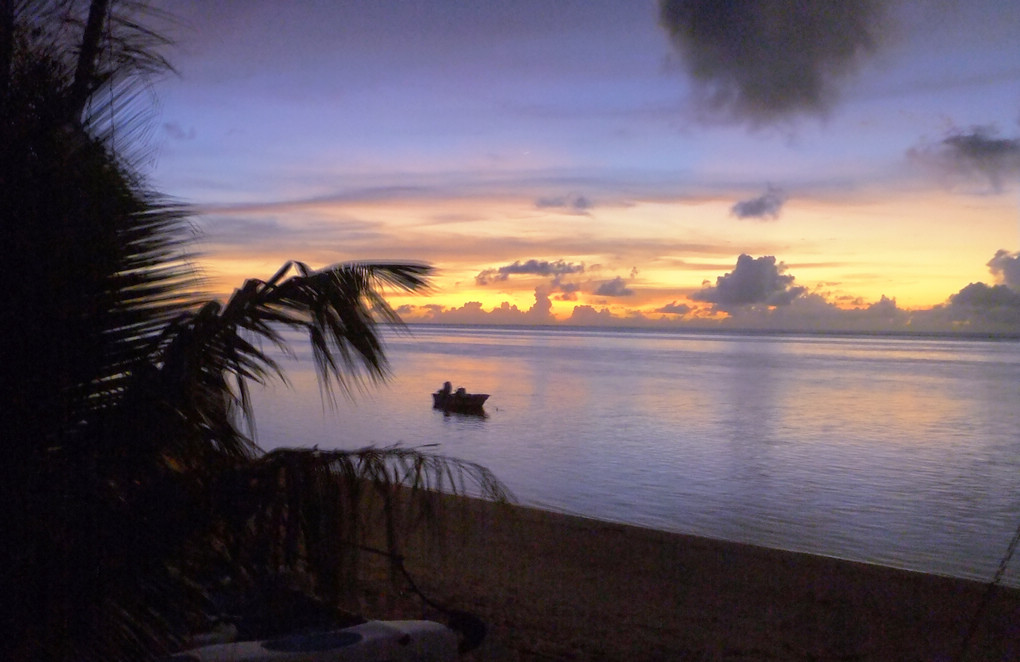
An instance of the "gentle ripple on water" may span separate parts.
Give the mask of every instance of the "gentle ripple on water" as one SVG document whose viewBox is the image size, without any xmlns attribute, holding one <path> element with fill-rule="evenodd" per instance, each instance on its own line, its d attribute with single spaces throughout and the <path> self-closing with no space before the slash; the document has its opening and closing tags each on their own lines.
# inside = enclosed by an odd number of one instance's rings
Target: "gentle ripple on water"
<svg viewBox="0 0 1020 662">
<path fill-rule="evenodd" d="M 679 334 L 601 330 L 415 327 L 411 336 L 387 336 L 393 376 L 389 384 L 324 409 L 307 352 L 287 366 L 293 389 L 272 388 L 256 395 L 259 438 L 263 445 L 288 444 L 351 448 L 366 445 L 439 443 L 441 452 L 487 465 L 526 503 L 601 518 L 702 535 L 980 579 L 990 578 L 1020 517 L 1020 412 L 1020 342 L 917 338 Z M 445 416 L 430 409 L 430 393 L 447 380 L 491 395 L 486 419 Z M 1013 568 L 1008 581 L 1020 584 L 1020 572 Z"/>
</svg>

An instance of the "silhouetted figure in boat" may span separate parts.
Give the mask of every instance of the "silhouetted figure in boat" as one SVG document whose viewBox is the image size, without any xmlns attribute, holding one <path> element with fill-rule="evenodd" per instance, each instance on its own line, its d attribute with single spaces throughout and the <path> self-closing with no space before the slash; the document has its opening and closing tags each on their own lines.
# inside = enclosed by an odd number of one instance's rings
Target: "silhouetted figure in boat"
<svg viewBox="0 0 1020 662">
<path fill-rule="evenodd" d="M 452 384 L 447 381 L 440 390 L 433 394 L 434 408 L 442 410 L 447 413 L 458 413 L 484 415 L 483 405 L 489 396 L 488 394 L 473 394 L 467 393 L 465 387 L 460 387 L 453 393 Z"/>
</svg>

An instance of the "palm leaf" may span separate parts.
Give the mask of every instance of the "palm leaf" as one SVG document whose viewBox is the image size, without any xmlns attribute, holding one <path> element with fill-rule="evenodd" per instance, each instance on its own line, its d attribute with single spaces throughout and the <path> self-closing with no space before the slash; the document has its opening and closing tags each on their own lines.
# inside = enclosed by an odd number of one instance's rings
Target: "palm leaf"
<svg viewBox="0 0 1020 662">
<path fill-rule="evenodd" d="M 335 602 L 355 588 L 360 552 L 366 544 L 382 544 L 394 558 L 401 556 L 406 539 L 423 523 L 435 525 L 444 512 L 445 494 L 472 495 L 502 502 L 513 498 L 505 486 L 481 465 L 432 453 L 422 448 L 375 447 L 356 450 L 278 449 L 223 473 L 215 513 L 230 513 L 231 521 L 218 530 L 234 532 L 223 544 L 229 550 L 235 576 L 252 577 L 272 575 L 281 567 L 299 570 L 312 584 L 316 593 L 330 602 Z"/>
<path fill-rule="evenodd" d="M 240 428 L 221 425 L 214 429 L 207 421 L 232 421 L 237 413 L 245 419 L 248 432 L 254 429 L 249 382 L 264 383 L 272 377 L 285 378 L 278 366 L 265 349 L 267 344 L 289 353 L 282 331 L 293 328 L 307 333 L 323 389 L 332 396 L 336 387 L 346 391 L 363 378 L 377 380 L 386 376 L 387 366 L 382 344 L 375 327 L 378 319 L 400 322 L 379 291 L 383 286 L 416 291 L 427 287 L 428 266 L 416 264 L 345 263 L 315 271 L 298 262 L 287 262 L 270 280 L 249 279 L 223 306 L 212 301 L 196 312 L 185 312 L 167 328 L 153 361 L 157 365 L 163 391 L 176 409 L 186 413 L 181 419 L 200 425 L 184 438 L 200 439 L 230 453 L 245 455 L 252 448 L 250 439 Z"/>
</svg>

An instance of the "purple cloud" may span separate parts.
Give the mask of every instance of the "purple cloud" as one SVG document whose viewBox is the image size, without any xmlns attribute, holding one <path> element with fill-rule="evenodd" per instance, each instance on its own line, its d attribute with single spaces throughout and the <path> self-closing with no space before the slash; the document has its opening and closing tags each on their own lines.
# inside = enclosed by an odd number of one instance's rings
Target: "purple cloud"
<svg viewBox="0 0 1020 662">
<path fill-rule="evenodd" d="M 987 264 L 991 271 L 998 281 L 1015 290 L 1020 290 L 1020 252 L 1010 254 L 1007 250 L 999 249 Z"/>
<path fill-rule="evenodd" d="M 753 219 L 762 220 L 777 219 L 782 207 L 786 200 L 784 193 L 780 189 L 770 185 L 764 193 L 757 197 L 735 203 L 731 208 L 731 215 L 741 219 Z"/>
<path fill-rule="evenodd" d="M 596 289 L 594 293 L 600 296 L 617 297 L 630 296 L 634 294 L 633 290 L 626 287 L 626 283 L 622 277 L 618 277 L 614 279 L 603 283 Z"/>
<path fill-rule="evenodd" d="M 591 200 L 586 197 L 581 195 L 575 196 L 547 197 L 536 200 L 535 204 L 537 208 L 564 208 L 574 212 L 581 213 L 586 212 L 593 207 Z"/>
<path fill-rule="evenodd" d="M 715 286 L 707 286 L 692 295 L 693 299 L 719 305 L 721 307 L 761 304 L 776 306 L 786 305 L 807 291 L 805 287 L 793 286 L 794 276 L 784 274 L 785 265 L 777 262 L 774 256 L 764 256 L 756 259 L 743 253 L 738 258 L 735 270 L 717 278 Z"/>
<path fill-rule="evenodd" d="M 685 315 L 692 310 L 690 306 L 686 304 L 679 304 L 675 301 L 670 303 L 655 310 L 655 312 L 660 313 L 680 315 Z"/>
<path fill-rule="evenodd" d="M 908 151 L 908 157 L 934 169 L 948 179 L 976 180 L 986 182 L 993 192 L 1002 192 L 1004 180 L 1020 177 L 1020 138 L 999 138 L 994 127 L 974 127 L 968 132 L 959 131 L 936 143 L 914 148 Z"/>
<path fill-rule="evenodd" d="M 560 260 L 552 262 L 541 260 L 530 259 L 525 262 L 515 261 L 514 263 L 493 269 L 486 269 L 479 273 L 475 278 L 476 283 L 480 285 L 486 285 L 491 282 L 506 281 L 511 275 L 520 274 L 527 274 L 543 276 L 552 276 L 558 278 L 564 275 L 579 273 L 583 273 L 585 268 L 583 264 L 575 264 Z"/>
</svg>

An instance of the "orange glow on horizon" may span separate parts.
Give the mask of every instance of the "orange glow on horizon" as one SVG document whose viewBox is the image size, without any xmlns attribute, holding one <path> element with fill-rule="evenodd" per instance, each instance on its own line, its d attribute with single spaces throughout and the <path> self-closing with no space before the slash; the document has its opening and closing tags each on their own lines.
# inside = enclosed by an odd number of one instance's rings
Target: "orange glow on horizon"
<svg viewBox="0 0 1020 662">
<path fill-rule="evenodd" d="M 486 197 L 294 204 L 265 210 L 256 206 L 221 212 L 219 217 L 245 219 L 271 212 L 273 233 L 232 243 L 228 234 L 217 242 L 215 217 L 209 224 L 210 244 L 199 263 L 209 289 L 224 298 L 249 277 L 268 278 L 288 259 L 301 259 L 314 268 L 344 260 L 429 261 L 436 268 L 429 293 L 386 293 L 393 306 L 436 306 L 455 311 L 474 301 L 471 309 L 527 312 L 535 306 L 537 291 L 551 315 L 562 322 L 579 306 L 622 318 L 638 313 L 648 318 L 681 319 L 658 311 L 668 305 L 689 306 L 684 319 L 726 317 L 690 296 L 734 269 L 738 255 L 775 256 L 797 285 L 841 310 L 863 309 L 887 296 L 902 310 L 929 309 L 972 282 L 993 282 L 986 263 L 996 251 L 1016 239 L 1016 208 L 1009 196 L 969 198 L 931 189 L 885 196 L 879 191 L 852 197 L 791 197 L 778 220 L 735 219 L 729 212 L 729 198 L 640 202 L 623 205 L 604 204 L 582 214 L 538 207 L 533 197 Z M 585 266 L 583 270 L 557 276 L 497 270 L 527 260 Z M 619 296 L 601 296 L 599 289 L 619 280 Z M 486 271 L 493 274 L 485 285 L 475 279 Z"/>
</svg>

